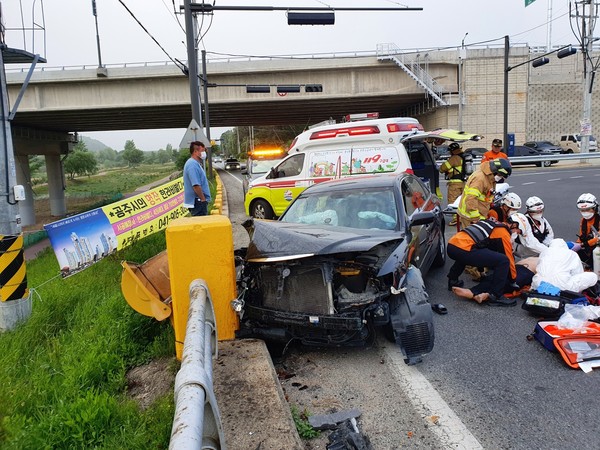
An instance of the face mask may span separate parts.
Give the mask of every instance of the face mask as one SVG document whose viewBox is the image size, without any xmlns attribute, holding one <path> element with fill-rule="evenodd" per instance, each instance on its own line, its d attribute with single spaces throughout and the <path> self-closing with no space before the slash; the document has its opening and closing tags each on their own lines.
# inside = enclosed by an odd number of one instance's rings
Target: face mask
<svg viewBox="0 0 600 450">
<path fill-rule="evenodd" d="M 585 219 L 590 219 L 594 216 L 594 212 L 581 212 L 582 217 Z"/>
<path fill-rule="evenodd" d="M 201 154 L 201 158 L 202 160 L 206 160 L 207 157 L 207 153 L 206 152 L 202 152 Z"/>
<path fill-rule="evenodd" d="M 541 213 L 534 213 L 530 214 L 530 217 L 535 220 L 541 220 L 543 216 L 543 214 Z"/>
<path fill-rule="evenodd" d="M 501 183 L 504 182 L 504 178 L 498 175 L 495 175 L 494 178 L 497 183 Z"/>
</svg>

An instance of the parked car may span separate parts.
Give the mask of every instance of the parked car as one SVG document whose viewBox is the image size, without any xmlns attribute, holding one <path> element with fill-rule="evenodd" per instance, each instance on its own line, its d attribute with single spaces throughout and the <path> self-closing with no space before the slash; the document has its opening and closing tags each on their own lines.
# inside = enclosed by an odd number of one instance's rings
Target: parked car
<svg viewBox="0 0 600 450">
<path fill-rule="evenodd" d="M 574 134 L 568 134 L 566 135 L 562 135 L 560 141 L 560 145 L 564 153 L 579 153 L 581 150 L 581 136 Z M 589 151 L 593 152 L 597 151 L 597 142 L 595 136 L 590 136 L 589 141 Z"/>
<path fill-rule="evenodd" d="M 242 167 L 238 159 L 234 158 L 227 158 L 225 161 L 224 166 L 225 170 L 238 170 Z"/>
<path fill-rule="evenodd" d="M 523 145 L 537 150 L 541 152 L 545 151 L 546 152 L 550 152 L 555 154 L 559 154 L 563 153 L 563 149 L 558 145 L 553 144 L 549 141 L 531 141 L 523 143 Z"/>
<path fill-rule="evenodd" d="M 323 346 L 359 345 L 373 341 L 376 326 L 382 326 L 387 336 L 399 345 L 408 364 L 416 363 L 433 348 L 434 334 L 431 308 L 422 278 L 432 266 L 443 266 L 446 260 L 443 216 L 439 199 L 419 177 L 408 173 L 402 173 L 339 179 L 312 185 L 299 194 L 277 221 L 250 219 L 243 224 L 251 238 L 249 246 L 237 254 L 244 260 L 238 270 L 238 291 L 243 295 L 232 303 L 242 319 L 237 337 L 256 337 L 273 341 L 289 342 L 295 340 L 304 344 Z"/>
<path fill-rule="evenodd" d="M 511 157 L 540 156 L 545 156 L 549 158 L 557 154 L 556 152 L 544 150 L 540 151 L 534 148 L 527 146 L 514 146 L 514 154 L 509 158 L 512 165 L 535 165 L 539 167 L 543 166 L 548 167 L 552 164 L 558 163 L 558 160 L 547 160 L 535 162 L 515 161 Z"/>
<path fill-rule="evenodd" d="M 219 156 L 215 156 L 214 158 L 213 156 L 213 163 L 217 163 L 219 164 L 223 163 L 223 159 Z"/>
</svg>

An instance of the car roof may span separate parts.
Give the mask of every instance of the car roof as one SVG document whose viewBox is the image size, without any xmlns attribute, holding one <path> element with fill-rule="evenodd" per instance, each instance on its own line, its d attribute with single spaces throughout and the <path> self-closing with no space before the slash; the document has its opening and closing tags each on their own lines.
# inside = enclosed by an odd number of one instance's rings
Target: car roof
<svg viewBox="0 0 600 450">
<path fill-rule="evenodd" d="M 405 172 L 399 174 L 389 173 L 391 174 L 360 175 L 352 176 L 319 183 L 311 186 L 302 193 L 316 194 L 328 191 L 332 191 L 345 190 L 349 188 L 367 188 L 390 187 L 398 183 L 404 178 L 411 176 Z"/>
</svg>

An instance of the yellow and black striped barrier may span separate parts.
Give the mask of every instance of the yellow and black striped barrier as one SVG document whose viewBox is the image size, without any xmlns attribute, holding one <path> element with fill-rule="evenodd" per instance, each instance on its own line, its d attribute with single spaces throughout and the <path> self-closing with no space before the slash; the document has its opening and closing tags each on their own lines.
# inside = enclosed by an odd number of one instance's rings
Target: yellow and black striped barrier
<svg viewBox="0 0 600 450">
<path fill-rule="evenodd" d="M 0 301 L 17 300 L 28 296 L 26 272 L 23 244 L 23 235 L 0 235 Z"/>
</svg>

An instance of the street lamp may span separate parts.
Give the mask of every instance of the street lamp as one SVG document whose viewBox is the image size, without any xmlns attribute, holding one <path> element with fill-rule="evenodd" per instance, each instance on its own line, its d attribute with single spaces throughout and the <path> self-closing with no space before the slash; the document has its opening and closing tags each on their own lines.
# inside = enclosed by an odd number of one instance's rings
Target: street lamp
<svg viewBox="0 0 600 450">
<path fill-rule="evenodd" d="M 569 45 L 550 51 L 536 58 L 528 60 L 513 66 L 509 66 L 509 52 L 510 48 L 509 37 L 507 34 L 505 38 L 504 67 L 504 95 L 503 101 L 504 105 L 503 112 L 504 118 L 503 125 L 504 145 L 505 153 L 508 149 L 508 74 L 511 70 L 531 62 L 533 67 L 539 67 L 548 63 L 549 61 L 548 55 L 556 53 L 557 57 L 561 59 L 572 55 L 576 53 L 577 49 Z"/>
</svg>

